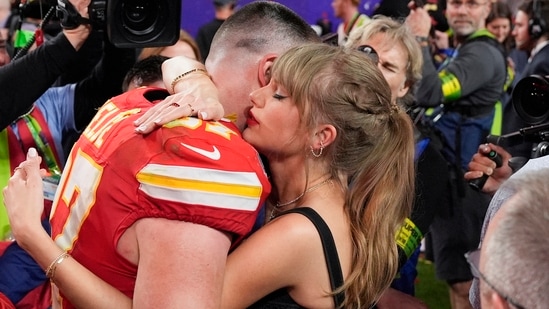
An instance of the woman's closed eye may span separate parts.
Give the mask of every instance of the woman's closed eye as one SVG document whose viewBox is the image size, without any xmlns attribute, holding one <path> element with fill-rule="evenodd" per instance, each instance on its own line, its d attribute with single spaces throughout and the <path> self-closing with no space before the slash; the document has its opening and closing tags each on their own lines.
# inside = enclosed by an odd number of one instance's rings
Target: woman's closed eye
<svg viewBox="0 0 549 309">
<path fill-rule="evenodd" d="M 276 93 L 274 93 L 273 95 L 273 99 L 274 98 L 278 100 L 282 100 L 288 97 L 286 96 L 284 96 L 280 94 Z"/>
</svg>

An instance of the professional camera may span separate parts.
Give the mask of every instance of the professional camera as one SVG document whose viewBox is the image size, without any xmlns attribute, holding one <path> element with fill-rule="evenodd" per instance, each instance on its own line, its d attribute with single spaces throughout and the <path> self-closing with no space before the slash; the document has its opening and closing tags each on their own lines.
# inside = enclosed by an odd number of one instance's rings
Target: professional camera
<svg viewBox="0 0 549 309">
<path fill-rule="evenodd" d="M 90 23 L 95 27 L 106 30 L 110 41 L 114 46 L 122 48 L 149 47 L 173 45 L 179 39 L 181 6 L 181 0 L 92 0 L 88 8 L 89 20 L 82 18 L 68 0 L 57 0 L 58 14 L 64 27 L 75 27 L 83 23 Z"/>
<path fill-rule="evenodd" d="M 517 84 L 512 95 L 513 105 L 518 115 L 528 124 L 535 125 L 545 122 L 549 117 L 549 76 L 531 75 L 520 80 Z"/>
<path fill-rule="evenodd" d="M 488 136 L 488 141 L 505 147 L 517 145 L 526 142 L 537 143 L 532 150 L 532 158 L 539 157 L 549 154 L 549 114 L 549 76 L 531 75 L 520 80 L 515 87 L 512 96 L 512 103 L 515 110 L 521 119 L 531 126 L 520 129 L 519 131 L 500 136 Z"/>
</svg>

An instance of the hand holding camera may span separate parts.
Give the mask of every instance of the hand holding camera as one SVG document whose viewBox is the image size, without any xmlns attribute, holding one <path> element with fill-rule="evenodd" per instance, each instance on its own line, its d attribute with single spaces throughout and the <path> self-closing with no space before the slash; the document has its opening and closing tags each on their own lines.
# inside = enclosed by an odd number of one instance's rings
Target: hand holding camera
<svg viewBox="0 0 549 309">
<path fill-rule="evenodd" d="M 84 24 L 90 24 L 98 29 L 105 30 L 112 44 L 120 48 L 125 48 L 166 46 L 174 44 L 179 39 L 180 23 L 181 1 L 176 0 L 79 0 L 57 0 L 57 9 L 62 25 L 66 29 L 74 29 Z M 87 8 L 82 9 L 82 5 L 88 3 Z"/>
<path fill-rule="evenodd" d="M 493 194 L 498 189 L 501 184 L 511 176 L 513 172 L 509 164 L 509 160 L 511 159 L 511 155 L 501 147 L 493 144 L 484 144 L 479 146 L 478 152 L 473 157 L 469 165 L 469 171 L 464 176 L 467 181 L 470 181 L 470 185 L 486 193 Z"/>
</svg>

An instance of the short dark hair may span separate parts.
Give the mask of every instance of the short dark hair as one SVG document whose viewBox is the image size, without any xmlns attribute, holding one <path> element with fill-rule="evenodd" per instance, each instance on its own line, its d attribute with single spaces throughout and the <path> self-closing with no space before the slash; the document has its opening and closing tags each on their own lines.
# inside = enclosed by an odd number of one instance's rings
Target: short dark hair
<svg viewBox="0 0 549 309">
<path fill-rule="evenodd" d="M 138 86 L 146 86 L 158 81 L 162 81 L 162 72 L 161 67 L 163 62 L 170 58 L 158 55 L 154 55 L 143 59 L 135 63 L 131 69 L 126 74 L 122 84 L 122 89 L 125 93 L 128 89 L 131 82 L 138 83 Z"/>
<path fill-rule="evenodd" d="M 226 20 L 215 34 L 214 41 L 222 40 L 231 42 L 235 47 L 242 48 L 254 53 L 271 52 L 282 52 L 294 46 L 306 43 L 320 42 L 320 38 L 308 23 L 290 9 L 280 3 L 268 1 L 256 1 L 243 6 Z"/>
</svg>

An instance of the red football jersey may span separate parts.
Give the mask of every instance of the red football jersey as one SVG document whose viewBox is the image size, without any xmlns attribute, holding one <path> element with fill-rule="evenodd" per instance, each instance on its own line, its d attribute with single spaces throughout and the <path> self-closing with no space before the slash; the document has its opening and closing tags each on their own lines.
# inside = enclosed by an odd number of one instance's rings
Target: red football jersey
<svg viewBox="0 0 549 309">
<path fill-rule="evenodd" d="M 148 135 L 135 134 L 133 122 L 153 104 L 146 97 L 166 96 L 162 90 L 141 88 L 111 99 L 102 107 L 75 145 L 65 168 L 55 199 L 51 218 L 52 236 L 56 243 L 91 271 L 129 296 L 133 296 L 137 267 L 118 254 L 116 249 L 119 238 L 136 220 L 148 217 L 158 217 L 201 224 L 233 234 L 236 244 L 251 231 L 260 207 L 270 191 L 270 185 L 259 157 L 254 148 L 243 140 L 236 127 L 230 122 L 205 121 L 190 117 L 177 120 L 165 125 Z M 64 308 L 73 307 L 64 300 Z"/>
</svg>

